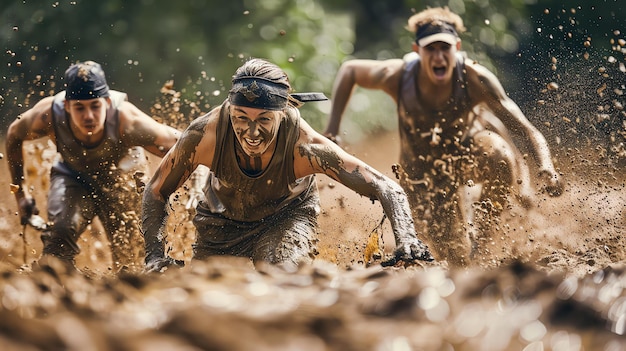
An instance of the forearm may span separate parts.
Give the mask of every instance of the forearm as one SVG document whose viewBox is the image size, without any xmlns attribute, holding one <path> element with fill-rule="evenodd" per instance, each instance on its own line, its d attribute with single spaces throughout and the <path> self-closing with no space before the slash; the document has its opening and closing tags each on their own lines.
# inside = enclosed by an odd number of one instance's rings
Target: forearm
<svg viewBox="0 0 626 351">
<path fill-rule="evenodd" d="M 369 182 L 361 172 L 346 173 L 341 174 L 341 180 L 345 184 L 349 184 L 351 188 L 360 194 L 379 201 L 385 214 L 389 220 L 393 231 L 395 240 L 397 245 L 408 238 L 417 238 L 414 223 L 406 194 L 400 186 L 392 180 L 380 173 L 370 168 L 366 168 L 362 172 L 368 173 L 367 177 Z"/>
<path fill-rule="evenodd" d="M 11 176 L 11 184 L 13 184 L 21 187 L 24 180 L 24 161 L 22 148 L 23 144 L 23 141 L 15 138 L 7 134 L 7 138 L 5 146 L 7 153 L 7 161 L 9 169 Z"/>
<path fill-rule="evenodd" d="M 403 189 L 397 184 L 390 180 L 388 180 L 379 187 L 378 198 L 384 211 L 390 222 L 394 235 L 395 240 L 397 245 L 409 238 L 413 239 L 417 237 L 411 212 L 407 197 Z"/>
<path fill-rule="evenodd" d="M 548 144 L 545 138 L 539 131 L 535 129 L 534 133 L 532 138 L 533 150 L 535 150 L 535 157 L 536 161 L 539 166 L 540 171 L 547 171 L 554 172 L 554 166 L 552 160 L 551 155 Z"/>
<path fill-rule="evenodd" d="M 327 136 L 334 136 L 338 134 L 341 121 L 344 112 L 349 100 L 351 97 L 355 84 L 354 75 L 351 68 L 347 65 L 344 65 L 339 71 L 333 88 L 332 97 L 332 103 L 329 121 L 325 132 L 323 133 Z"/>
<path fill-rule="evenodd" d="M 145 241 L 146 257 L 146 261 L 157 258 L 163 258 L 165 255 L 165 242 L 167 231 L 166 229 L 168 216 L 167 205 L 165 201 L 159 197 L 155 195 L 151 189 L 147 188 L 143 195 L 142 208 L 142 232 Z"/>
</svg>

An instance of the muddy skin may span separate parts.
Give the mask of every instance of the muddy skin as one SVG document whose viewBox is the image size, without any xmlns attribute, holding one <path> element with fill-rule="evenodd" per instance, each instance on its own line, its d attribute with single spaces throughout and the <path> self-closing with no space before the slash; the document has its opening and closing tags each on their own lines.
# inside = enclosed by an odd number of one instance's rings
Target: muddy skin
<svg viewBox="0 0 626 351">
<path fill-rule="evenodd" d="M 152 145 L 158 148 L 160 147 L 155 142 L 157 138 L 153 133 L 150 133 L 146 126 L 138 125 L 138 126 L 133 127 L 137 129 L 134 132 L 135 137 L 130 139 L 130 141 L 139 145 Z M 126 133 L 131 134 L 127 129 Z"/>
<path fill-rule="evenodd" d="M 245 173 L 251 176 L 257 175 L 262 172 L 262 162 L 261 157 L 257 156 L 251 157 L 242 149 L 241 144 L 237 141 L 235 148 L 238 163 L 239 163 Z"/>
<path fill-rule="evenodd" d="M 191 163 L 195 156 L 196 149 L 202 139 L 207 121 L 206 116 L 194 121 L 183 134 L 178 142 L 176 150 L 176 154 L 172 156 L 171 161 L 172 170 L 167 178 L 163 180 L 162 191 L 161 196 L 166 197 L 162 194 L 172 194 L 181 184 L 183 179 L 187 179 L 193 172 Z M 158 178 L 156 173 L 153 180 Z"/>
<path fill-rule="evenodd" d="M 203 131 L 207 121 L 207 117 L 196 119 L 183 134 L 178 142 L 178 147 L 171 159 L 172 170 L 166 179 L 162 179 L 161 172 L 157 169 L 143 196 L 142 219 L 142 226 L 146 249 L 146 272 L 159 271 L 165 267 L 179 262 L 165 256 L 165 241 L 167 220 L 169 215 L 167 205 L 168 195 L 174 192 L 193 172 L 191 163 L 197 148 L 203 136 Z M 151 183 L 162 181 L 161 193 L 157 196 L 151 189 Z"/>
<path fill-rule="evenodd" d="M 388 179 L 377 171 L 369 167 L 364 170 L 357 168 L 350 173 L 345 169 L 339 156 L 327 146 L 301 145 L 299 149 L 300 155 L 307 158 L 311 164 L 317 163 L 328 175 L 346 185 L 359 194 L 380 202 L 392 225 L 397 248 L 394 253 L 395 259 L 410 261 L 416 259 L 432 261 L 433 258 L 427 248 L 415 235 L 414 221 L 403 189 L 394 182 Z"/>
</svg>

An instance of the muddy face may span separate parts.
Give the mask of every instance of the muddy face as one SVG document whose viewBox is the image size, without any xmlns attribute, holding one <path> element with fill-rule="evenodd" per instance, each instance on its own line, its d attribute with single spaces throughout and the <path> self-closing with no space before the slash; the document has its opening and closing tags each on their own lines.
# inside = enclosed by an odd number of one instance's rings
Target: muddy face
<svg viewBox="0 0 626 351">
<path fill-rule="evenodd" d="M 237 139 L 243 151 L 250 157 L 259 157 L 265 153 L 276 138 L 283 112 L 252 108 L 233 105 L 230 109 L 231 122 Z"/>
</svg>

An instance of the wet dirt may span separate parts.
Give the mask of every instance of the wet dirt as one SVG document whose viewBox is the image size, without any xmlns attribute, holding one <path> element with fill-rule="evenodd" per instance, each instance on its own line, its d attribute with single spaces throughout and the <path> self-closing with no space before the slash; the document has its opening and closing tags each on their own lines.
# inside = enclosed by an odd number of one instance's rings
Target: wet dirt
<svg viewBox="0 0 626 351">
<path fill-rule="evenodd" d="M 127 273 L 108 275 L 111 257 L 106 238 L 96 223 L 79 240 L 82 251 L 76 261 L 81 273 L 49 258 L 36 263 L 42 248 L 36 229 L 19 226 L 6 165 L 0 166 L 0 189 L 5 189 L 0 204 L 0 350 L 251 350 L 626 350 L 626 252 L 623 235 L 626 224 L 624 172 L 593 155 L 576 154 L 573 163 L 570 149 L 555 149 L 556 162 L 566 181 L 565 193 L 557 199 L 538 193 L 536 206 L 528 210 L 513 202 L 490 235 L 479 239 L 479 257 L 467 268 L 450 267 L 444 260 L 407 267 L 380 267 L 373 243 L 386 255 L 394 249 L 393 235 L 380 206 L 325 177 L 318 177 L 322 206 L 317 261 L 296 271 L 284 271 L 270 265 L 254 269 L 248 260 L 220 257 L 203 262 L 190 260 L 190 246 L 194 236 L 188 220 L 192 212 L 185 210 L 186 194 L 182 191 L 174 202 L 177 211 L 171 221 L 169 239 L 174 257 L 188 262 L 183 269 L 170 269 L 158 276 Z M 379 134 L 365 142 L 345 147 L 393 179 L 391 166 L 397 159 L 399 142 L 394 132 Z M 29 174 L 40 209 L 45 208 L 46 158 L 34 155 L 27 160 L 40 162 Z M 595 172 L 584 172 L 592 164 Z"/>
</svg>

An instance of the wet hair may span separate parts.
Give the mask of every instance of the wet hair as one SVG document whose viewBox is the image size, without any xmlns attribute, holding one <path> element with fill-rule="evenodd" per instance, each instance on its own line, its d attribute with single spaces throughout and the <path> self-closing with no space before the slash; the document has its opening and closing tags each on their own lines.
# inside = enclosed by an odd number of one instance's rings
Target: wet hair
<svg viewBox="0 0 626 351">
<path fill-rule="evenodd" d="M 252 58 L 244 63 L 243 65 L 238 68 L 233 76 L 233 82 L 244 77 L 255 77 L 270 81 L 276 84 L 284 85 L 291 92 L 291 86 L 287 74 L 278 66 L 266 60 L 257 58 Z"/>
<path fill-rule="evenodd" d="M 292 90 L 288 75 L 278 66 L 266 60 L 257 58 L 252 58 L 237 69 L 232 79 L 232 87 L 229 93 L 229 99 L 232 104 L 257 108 L 262 108 L 270 110 L 282 110 L 288 105 L 299 107 L 301 103 L 289 95 Z"/>
<path fill-rule="evenodd" d="M 452 26 L 457 33 L 462 33 L 466 31 L 466 29 L 460 16 L 454 13 L 447 7 L 438 7 L 426 9 L 415 14 L 408 19 L 407 29 L 413 33 L 417 33 L 420 28 L 426 25 L 432 24 L 441 26 L 444 23 Z"/>
</svg>

